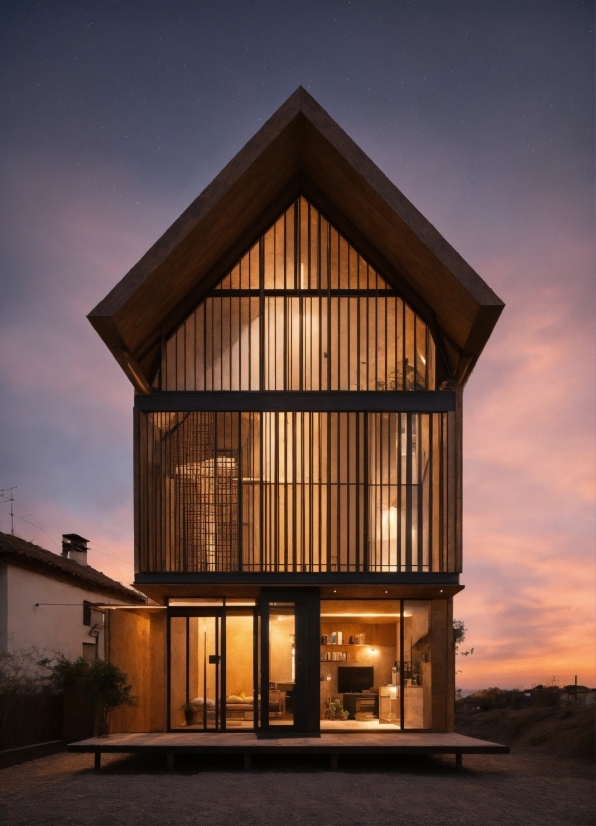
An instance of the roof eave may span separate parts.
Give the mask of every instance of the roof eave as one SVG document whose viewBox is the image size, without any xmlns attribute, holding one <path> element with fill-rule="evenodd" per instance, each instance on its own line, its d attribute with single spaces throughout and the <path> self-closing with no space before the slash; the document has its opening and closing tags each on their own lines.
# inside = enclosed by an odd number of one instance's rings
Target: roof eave
<svg viewBox="0 0 596 826">
<path fill-rule="evenodd" d="M 86 591 L 103 595 L 109 595 L 120 600 L 136 600 L 139 604 L 143 604 L 143 595 L 118 584 L 101 583 L 88 579 L 84 575 L 80 576 L 74 571 L 69 571 L 59 567 L 50 565 L 41 560 L 25 556 L 21 554 L 8 552 L 1 555 L 0 562 L 34 572 L 58 581 L 67 583 Z"/>
</svg>

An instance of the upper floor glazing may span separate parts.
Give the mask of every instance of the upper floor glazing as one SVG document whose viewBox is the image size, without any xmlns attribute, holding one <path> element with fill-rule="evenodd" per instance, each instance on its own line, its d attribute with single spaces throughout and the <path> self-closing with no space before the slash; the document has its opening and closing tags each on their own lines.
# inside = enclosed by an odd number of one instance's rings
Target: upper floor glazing
<svg viewBox="0 0 596 826">
<path fill-rule="evenodd" d="M 297 391 L 338 390 L 342 391 L 433 390 L 436 382 L 435 345 L 426 324 L 310 203 L 302 197 L 292 204 L 163 344 L 161 365 L 155 384 L 157 390 L 178 391 L 291 390 Z"/>
</svg>

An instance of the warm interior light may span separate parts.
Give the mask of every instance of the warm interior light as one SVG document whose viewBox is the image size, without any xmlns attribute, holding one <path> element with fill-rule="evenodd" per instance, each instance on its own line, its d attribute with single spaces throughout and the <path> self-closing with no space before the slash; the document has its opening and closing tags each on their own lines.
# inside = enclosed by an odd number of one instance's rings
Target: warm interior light
<svg viewBox="0 0 596 826">
<path fill-rule="evenodd" d="M 398 511 L 396 507 L 390 506 L 388 510 L 383 510 L 382 515 L 382 525 L 383 533 L 386 539 L 390 537 L 393 538 L 397 537 Z"/>
<path fill-rule="evenodd" d="M 381 613 L 377 612 L 376 613 L 370 612 L 321 612 L 321 616 L 326 617 L 389 617 L 401 617 L 400 613 L 385 612 Z M 412 616 L 410 613 L 404 612 L 403 616 L 406 617 Z"/>
<path fill-rule="evenodd" d="M 305 277 L 305 265 L 301 261 L 300 266 L 300 288 L 303 289 L 307 287 L 307 281 Z"/>
</svg>

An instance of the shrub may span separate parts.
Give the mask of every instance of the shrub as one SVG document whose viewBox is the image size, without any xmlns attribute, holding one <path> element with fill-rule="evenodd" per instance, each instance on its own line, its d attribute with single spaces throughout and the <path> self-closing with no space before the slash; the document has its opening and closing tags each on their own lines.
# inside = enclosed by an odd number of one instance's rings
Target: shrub
<svg viewBox="0 0 596 826">
<path fill-rule="evenodd" d="M 95 723 L 94 732 L 95 736 L 106 735 L 109 731 L 109 712 L 124 705 L 131 706 L 137 705 L 137 698 L 132 695 L 132 688 L 127 682 L 127 674 L 123 672 L 115 665 L 99 659 L 88 662 L 81 657 L 71 660 L 59 654 L 53 661 L 47 659 L 42 662 L 50 672 L 49 680 L 57 689 L 63 689 L 65 684 L 73 685 L 92 700 L 95 710 Z"/>
</svg>

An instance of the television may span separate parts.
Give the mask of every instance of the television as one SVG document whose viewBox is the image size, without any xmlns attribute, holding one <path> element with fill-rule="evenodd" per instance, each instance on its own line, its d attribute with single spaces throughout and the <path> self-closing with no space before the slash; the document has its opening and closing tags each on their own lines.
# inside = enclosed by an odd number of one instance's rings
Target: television
<svg viewBox="0 0 596 826">
<path fill-rule="evenodd" d="M 340 666 L 338 669 L 338 693 L 345 693 L 360 692 L 371 689 L 374 685 L 374 671 L 373 667 L 358 667 L 360 666 L 344 667 Z"/>
</svg>

